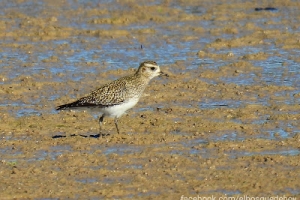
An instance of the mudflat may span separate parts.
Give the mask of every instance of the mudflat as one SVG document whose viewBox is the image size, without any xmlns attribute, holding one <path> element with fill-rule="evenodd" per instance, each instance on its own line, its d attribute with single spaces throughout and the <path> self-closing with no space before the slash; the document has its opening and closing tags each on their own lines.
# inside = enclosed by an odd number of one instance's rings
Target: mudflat
<svg viewBox="0 0 300 200">
<path fill-rule="evenodd" d="M 80 1 L 1 1 L 0 22 L 0 155 L 1 159 L 0 168 L 0 199 L 181 199 L 192 197 L 270 197 L 274 196 L 300 198 L 300 134 L 300 76 L 299 72 L 300 4 L 296 1 L 251 2 L 243 1 L 158 1 L 144 2 L 127 0 L 98 2 Z M 160 65 L 161 69 L 169 74 L 169 78 L 155 78 L 147 88 L 139 104 L 118 120 L 121 134 L 117 134 L 112 119 L 105 119 L 103 136 L 99 135 L 98 113 L 78 112 L 56 112 L 55 107 L 75 100 L 103 84 L 123 76 L 134 73 L 140 62 L 153 59 Z"/>
</svg>

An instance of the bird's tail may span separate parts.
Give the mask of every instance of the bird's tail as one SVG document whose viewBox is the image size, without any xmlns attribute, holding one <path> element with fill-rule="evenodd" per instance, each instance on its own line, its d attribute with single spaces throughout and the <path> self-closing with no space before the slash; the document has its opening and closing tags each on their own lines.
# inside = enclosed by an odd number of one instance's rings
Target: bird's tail
<svg viewBox="0 0 300 200">
<path fill-rule="evenodd" d="M 69 109 L 75 107 L 76 107 L 75 101 L 74 103 L 72 103 L 61 105 L 56 107 L 56 110 L 64 110 Z"/>
<path fill-rule="evenodd" d="M 90 103 L 82 102 L 81 100 L 77 100 L 77 101 L 70 103 L 62 105 L 56 107 L 56 110 L 61 110 L 74 109 L 78 109 L 88 107 L 93 107 L 98 106 L 96 107 L 101 107 L 101 105 L 93 104 L 95 103 Z"/>
</svg>

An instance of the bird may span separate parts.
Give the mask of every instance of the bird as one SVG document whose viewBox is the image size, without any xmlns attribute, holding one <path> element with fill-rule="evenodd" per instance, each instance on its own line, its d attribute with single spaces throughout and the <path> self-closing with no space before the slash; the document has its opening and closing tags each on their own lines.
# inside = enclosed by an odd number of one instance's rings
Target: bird
<svg viewBox="0 0 300 200">
<path fill-rule="evenodd" d="M 99 120 L 99 132 L 102 133 L 102 124 L 105 117 L 113 117 L 115 126 L 118 134 L 120 133 L 118 125 L 118 120 L 125 112 L 133 107 L 137 104 L 145 89 L 149 83 L 152 78 L 159 76 L 164 76 L 168 77 L 169 75 L 161 71 L 160 67 L 156 62 L 152 61 L 143 61 L 139 66 L 137 70 L 134 74 L 123 77 L 103 85 L 94 90 L 87 95 L 82 97 L 77 100 L 73 102 L 61 105 L 56 107 L 56 110 L 82 110 L 95 111 L 101 113 Z"/>
</svg>

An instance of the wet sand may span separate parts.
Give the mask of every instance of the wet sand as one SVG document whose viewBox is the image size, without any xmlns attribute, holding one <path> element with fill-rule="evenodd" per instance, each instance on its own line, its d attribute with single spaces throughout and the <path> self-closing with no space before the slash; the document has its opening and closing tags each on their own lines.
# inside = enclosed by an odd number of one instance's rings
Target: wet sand
<svg viewBox="0 0 300 200">
<path fill-rule="evenodd" d="M 1 199 L 130 199 L 180 199 L 182 195 L 186 197 L 204 196 L 273 196 L 300 197 L 299 165 L 300 155 L 300 126 L 299 39 L 299 3 L 292 1 L 275 1 L 271 4 L 239 1 L 228 2 L 191 0 L 182 2 L 167 1 L 148 3 L 139 3 L 130 1 L 94 3 L 74 2 L 43 2 L 3 1 L 0 6 L 4 8 L 1 12 L 0 88 L 1 100 L 0 113 Z M 112 119 L 105 119 L 104 129 L 106 136 L 99 138 L 97 114 L 82 112 L 55 112 L 55 106 L 77 99 L 102 84 L 134 72 L 140 62 L 154 59 L 170 77 L 153 79 L 138 105 L 118 120 L 121 134 L 117 134 Z M 255 11 L 255 7 L 276 7 L 275 11 Z"/>
</svg>

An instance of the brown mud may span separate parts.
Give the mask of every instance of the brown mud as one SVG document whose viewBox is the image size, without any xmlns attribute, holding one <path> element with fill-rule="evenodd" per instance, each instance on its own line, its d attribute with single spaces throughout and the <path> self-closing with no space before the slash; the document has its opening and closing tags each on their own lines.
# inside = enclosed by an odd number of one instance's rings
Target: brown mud
<svg viewBox="0 0 300 200">
<path fill-rule="evenodd" d="M 271 6 L 267 0 L 259 3 L 239 1 L 189 1 L 152 1 L 155 3 L 140 3 L 133 1 L 94 3 L 82 3 L 75 1 L 34 1 L 30 3 L 23 1 L 2 1 L 0 7 L 4 8 L 0 13 L 0 65 L 0 100 L 1 164 L 0 199 L 89 199 L 145 199 L 180 199 L 182 195 L 187 196 L 278 196 L 300 197 L 300 135 L 299 71 L 294 69 L 299 65 L 300 31 L 300 4 L 296 1 L 273 1 Z M 118 120 L 121 134 L 117 134 L 112 119 L 105 119 L 104 127 L 106 136 L 99 137 L 97 116 L 84 112 L 56 112 L 54 107 L 76 99 L 102 84 L 134 72 L 139 63 L 143 61 L 140 57 L 156 61 L 170 77 L 153 79 L 138 105 Z M 255 62 L 264 62 L 276 57 L 283 61 L 270 71 Z M 175 48 L 159 52 L 150 46 L 171 45 Z M 255 11 L 255 7 L 275 6 L 276 11 Z M 245 50 L 244 55 L 238 52 L 248 48 L 256 48 L 260 51 Z M 200 22 L 207 21 L 211 24 L 203 28 Z M 95 51 L 91 56 L 83 54 Z M 272 70 L 283 72 L 278 75 Z M 156 52 L 150 57 L 151 50 Z M 118 61 L 117 67 L 113 62 Z M 188 48 L 182 44 L 189 44 Z"/>
</svg>

